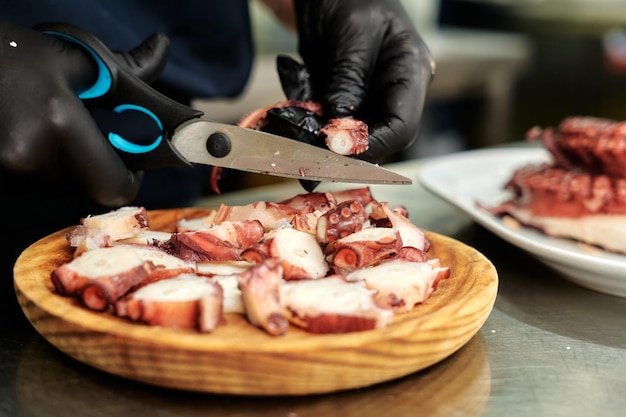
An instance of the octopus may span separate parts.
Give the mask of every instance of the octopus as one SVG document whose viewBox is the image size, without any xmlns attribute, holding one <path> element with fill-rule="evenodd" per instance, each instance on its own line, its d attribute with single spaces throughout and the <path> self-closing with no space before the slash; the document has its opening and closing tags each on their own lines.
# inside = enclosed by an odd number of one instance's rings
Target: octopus
<svg viewBox="0 0 626 417">
<path fill-rule="evenodd" d="M 572 117 L 564 119 L 557 129 L 533 127 L 526 136 L 531 141 L 540 140 L 552 157 L 552 162 L 531 164 L 517 168 L 504 186 L 513 196 L 495 207 L 480 206 L 499 217 L 509 216 L 523 225 L 537 229 L 548 235 L 565 238 L 601 247 L 607 250 L 626 254 L 626 195 L 626 122 L 616 122 L 606 119 L 587 117 Z"/>
<path fill-rule="evenodd" d="M 67 234 L 69 247 L 75 251 L 72 259 L 56 268 L 51 275 L 55 291 L 62 296 L 75 298 L 90 310 L 111 314 L 139 324 L 184 329 L 208 334 L 227 324 L 224 314 L 241 314 L 253 326 L 275 337 L 283 336 L 292 326 L 316 334 L 363 331 L 385 327 L 392 322 L 394 314 L 408 311 L 429 298 L 441 280 L 450 277 L 450 268 L 428 255 L 429 242 L 425 234 L 408 220 L 406 209 L 375 200 L 368 187 L 332 192 L 314 192 L 299 194 L 279 202 L 257 202 L 242 206 L 221 206 L 203 217 L 194 219 L 180 218 L 173 233 L 151 229 L 142 207 L 127 207 L 85 219 Z M 98 244 L 85 245 L 77 236 L 99 236 Z M 305 217 L 310 224 L 300 228 Z"/>
<path fill-rule="evenodd" d="M 176 233 L 163 246 L 167 251 L 183 259 L 197 262 L 210 261 L 218 261 L 241 260 L 241 254 L 248 246 L 261 240 L 266 232 L 260 220 L 244 220 L 235 222 L 227 221 L 217 224 L 210 228 L 204 228 L 199 230 Z"/>
<path fill-rule="evenodd" d="M 196 271 L 196 265 L 167 254 L 155 248 L 132 246 L 116 245 L 107 247 L 97 248 L 85 252 L 71 261 L 60 266 L 53 271 L 51 278 L 54 286 L 58 293 L 79 298 L 83 304 L 93 310 L 100 311 L 105 310 L 129 291 L 143 283 L 152 282 L 177 276 L 182 273 L 192 273 Z"/>
<path fill-rule="evenodd" d="M 594 175 L 599 174 L 614 178 L 626 178 L 626 121 L 618 122 L 608 119 L 592 117 L 568 117 L 561 122 L 557 129 L 551 128 L 542 129 L 538 127 L 531 128 L 527 133 L 527 139 L 533 141 L 541 141 L 543 145 L 552 155 L 554 159 L 554 165 L 568 171 L 579 171 Z"/>
<path fill-rule="evenodd" d="M 349 281 L 363 281 L 367 287 L 375 291 L 374 300 L 379 307 L 390 309 L 395 312 L 405 312 L 411 310 L 414 306 L 427 300 L 436 289 L 438 284 L 441 280 L 449 278 L 450 272 L 449 268 L 442 266 L 439 259 L 435 259 L 422 262 L 415 262 L 402 258 L 395 258 L 371 267 L 356 270 L 346 276 Z"/>
<path fill-rule="evenodd" d="M 248 319 L 253 325 L 265 329 L 267 333 L 273 336 L 277 336 L 285 334 L 288 329 L 288 320 L 282 306 L 280 294 L 280 288 L 282 277 L 282 264 L 278 258 L 274 258 L 254 265 L 239 276 L 239 287 L 241 291 L 244 306 L 247 306 L 245 313 Z"/>
<path fill-rule="evenodd" d="M 286 96 L 285 100 L 256 109 L 246 114 L 238 121 L 237 126 L 258 130 L 292 139 L 316 146 L 326 148 L 340 155 L 357 155 L 368 150 L 369 146 L 369 131 L 366 123 L 351 116 L 339 117 L 328 117 L 313 88 L 307 68 L 302 64 L 287 56 L 277 56 L 277 69 L 282 88 Z M 218 184 L 222 168 L 213 166 L 210 180 L 211 188 L 216 194 L 220 193 Z M 320 181 L 300 180 L 301 184 L 306 191 L 311 192 L 317 187 Z"/>
<path fill-rule="evenodd" d="M 316 229 L 317 237 L 320 242 L 328 243 L 347 236 L 362 230 L 364 223 L 369 219 L 369 215 L 367 214 L 363 205 L 358 201 L 344 201 L 333 208 L 328 210 L 318 219 Z"/>
<path fill-rule="evenodd" d="M 378 306 L 372 296 L 374 292 L 366 287 L 363 281 L 351 282 L 341 275 L 332 275 L 321 279 L 298 282 L 290 282 L 283 285 L 281 294 L 283 299 L 288 319 L 291 323 L 312 333 L 320 334 L 343 333 L 383 328 L 393 321 L 393 311 Z"/>
<path fill-rule="evenodd" d="M 397 230 L 390 228 L 367 228 L 348 235 L 337 240 L 331 245 L 332 249 L 330 256 L 332 260 L 332 265 L 335 272 L 346 275 L 355 270 L 378 264 L 384 259 L 397 255 L 403 243 Z"/>
<path fill-rule="evenodd" d="M 290 138 L 317 146 L 326 147 L 336 153 L 343 155 L 355 155 L 366 151 L 369 147 L 368 138 L 368 126 L 362 121 L 349 116 L 343 117 L 327 117 L 323 107 L 310 80 L 310 75 L 307 68 L 302 64 L 287 56 L 277 56 L 277 70 L 286 100 L 257 109 L 243 116 L 238 123 L 239 126 L 255 129 Z"/>
<path fill-rule="evenodd" d="M 280 259 L 282 270 L 282 278 L 286 280 L 315 279 L 325 276 L 329 268 L 320 244 L 312 234 L 293 228 L 281 228 L 268 233 L 263 241 L 246 249 L 241 257 L 249 262 L 260 263 L 268 259 Z"/>
<path fill-rule="evenodd" d="M 129 206 L 117 209 L 109 212 L 96 215 L 90 215 L 80 220 L 80 224 L 76 227 L 71 229 L 66 236 L 71 246 L 75 248 L 75 256 L 80 255 L 84 251 L 94 248 L 109 246 L 111 242 L 127 238 L 135 237 L 139 232 L 143 232 L 148 228 L 149 222 L 146 210 L 142 207 Z"/>
<path fill-rule="evenodd" d="M 194 274 L 183 274 L 170 279 L 157 281 L 144 286 L 137 290 L 130 293 L 115 303 L 115 309 L 118 316 L 141 322 L 153 326 L 169 327 L 183 329 L 191 329 L 206 333 L 211 332 L 223 321 L 223 290 L 220 284 L 208 278 Z"/>
</svg>

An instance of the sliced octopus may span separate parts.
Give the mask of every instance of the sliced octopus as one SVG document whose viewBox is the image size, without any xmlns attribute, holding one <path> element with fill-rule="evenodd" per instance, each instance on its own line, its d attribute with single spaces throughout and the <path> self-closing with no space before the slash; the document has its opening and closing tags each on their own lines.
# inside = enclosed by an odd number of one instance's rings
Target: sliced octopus
<svg viewBox="0 0 626 417">
<path fill-rule="evenodd" d="M 407 210 L 374 199 L 368 187 L 333 192 L 300 194 L 279 202 L 257 202 L 242 206 L 222 206 L 202 218 L 179 219 L 175 233 L 151 230 L 144 208 L 129 208 L 84 220 L 68 237 L 69 249 L 82 248 L 70 261 L 55 269 L 51 276 L 56 291 L 61 295 L 76 298 L 89 309 L 108 312 L 137 323 L 209 333 L 226 323 L 225 314 L 241 314 L 252 325 L 272 336 L 282 336 L 292 326 L 314 333 L 341 333 L 382 328 L 392 322 L 394 314 L 408 311 L 431 295 L 439 281 L 448 277 L 451 270 L 428 256 L 430 243 L 423 232 L 409 221 Z M 88 236 L 97 236 L 85 245 Z"/>
<path fill-rule="evenodd" d="M 182 274 L 176 277 L 155 282 L 144 286 L 121 299 L 115 302 L 115 311 L 118 316 L 156 326 L 184 329 L 193 329 L 202 332 L 211 332 L 221 323 L 223 315 L 223 291 L 221 286 L 209 278 L 191 274 Z"/>
<path fill-rule="evenodd" d="M 374 292 L 366 287 L 362 281 L 354 282 L 349 282 L 342 276 L 333 275 L 322 279 L 284 283 L 282 287 L 282 297 L 291 323 L 312 333 L 343 333 L 368 330 L 385 327 L 393 320 L 393 314 L 390 310 L 379 307 L 374 300 Z"/>
</svg>

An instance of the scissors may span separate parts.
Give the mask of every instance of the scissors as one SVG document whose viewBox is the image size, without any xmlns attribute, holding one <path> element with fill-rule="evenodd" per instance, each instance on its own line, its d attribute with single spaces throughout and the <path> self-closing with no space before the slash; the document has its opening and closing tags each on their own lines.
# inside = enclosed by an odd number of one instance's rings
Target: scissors
<svg viewBox="0 0 626 417">
<path fill-rule="evenodd" d="M 103 132 L 111 144 L 130 169 L 139 170 L 172 166 L 190 166 L 202 164 L 256 173 L 304 180 L 375 184 L 411 184 L 413 180 L 371 163 L 340 155 L 328 150 L 287 138 L 239 126 L 215 122 L 203 117 L 203 112 L 174 101 L 154 89 L 135 75 L 95 36 L 75 26 L 62 23 L 51 23 L 38 26 L 39 30 L 46 34 L 60 37 L 83 46 L 93 57 L 98 64 L 98 79 L 91 87 L 77 94 L 87 107 L 98 107 L 111 110 L 114 114 L 121 115 L 126 112 L 138 112 L 147 117 L 155 126 L 154 137 L 137 141 L 118 131 Z"/>
</svg>

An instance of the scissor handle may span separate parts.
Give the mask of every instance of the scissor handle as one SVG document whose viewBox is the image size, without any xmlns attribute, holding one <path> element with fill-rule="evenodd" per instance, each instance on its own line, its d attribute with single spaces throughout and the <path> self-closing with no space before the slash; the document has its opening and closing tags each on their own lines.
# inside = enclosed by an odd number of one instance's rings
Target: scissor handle
<svg viewBox="0 0 626 417">
<path fill-rule="evenodd" d="M 62 23 L 50 23 L 37 26 L 39 31 L 49 35 L 57 36 L 82 46 L 92 55 L 98 66 L 98 78 L 91 87 L 78 93 L 78 97 L 88 106 L 100 107 L 119 113 L 127 111 L 139 111 L 153 120 L 157 128 L 162 133 L 157 137 L 153 138 L 152 142 L 139 144 L 125 138 L 115 132 L 104 132 L 112 146 L 116 149 L 128 167 L 132 169 L 143 169 L 170 166 L 185 166 L 190 165 L 176 150 L 169 141 L 175 129 L 182 123 L 190 119 L 202 116 L 203 112 L 191 108 L 175 101 L 155 90 L 129 70 L 109 49 L 103 42 L 93 35 L 76 26 Z"/>
</svg>

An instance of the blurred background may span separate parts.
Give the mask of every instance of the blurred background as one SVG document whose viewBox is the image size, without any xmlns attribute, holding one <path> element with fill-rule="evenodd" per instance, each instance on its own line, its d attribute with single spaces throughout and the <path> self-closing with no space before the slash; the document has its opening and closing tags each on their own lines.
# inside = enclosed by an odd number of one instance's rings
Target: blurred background
<svg viewBox="0 0 626 417">
<path fill-rule="evenodd" d="M 402 0 L 437 61 L 437 75 L 430 88 L 420 131 L 414 145 L 394 158 L 399 160 L 443 154 L 522 140 L 527 130 L 536 125 L 542 126 L 555 125 L 569 115 L 586 115 L 621 119 L 626 97 L 626 36 L 622 31 L 626 26 L 626 1 L 618 0 Z M 280 52 L 297 56 L 295 35 L 277 24 L 261 3 L 252 2 L 252 21 L 258 57 L 249 86 L 242 96 L 235 100 L 200 101 L 196 104 L 212 118 L 236 122 L 246 111 L 284 99 L 275 70 L 275 58 Z"/>
</svg>

